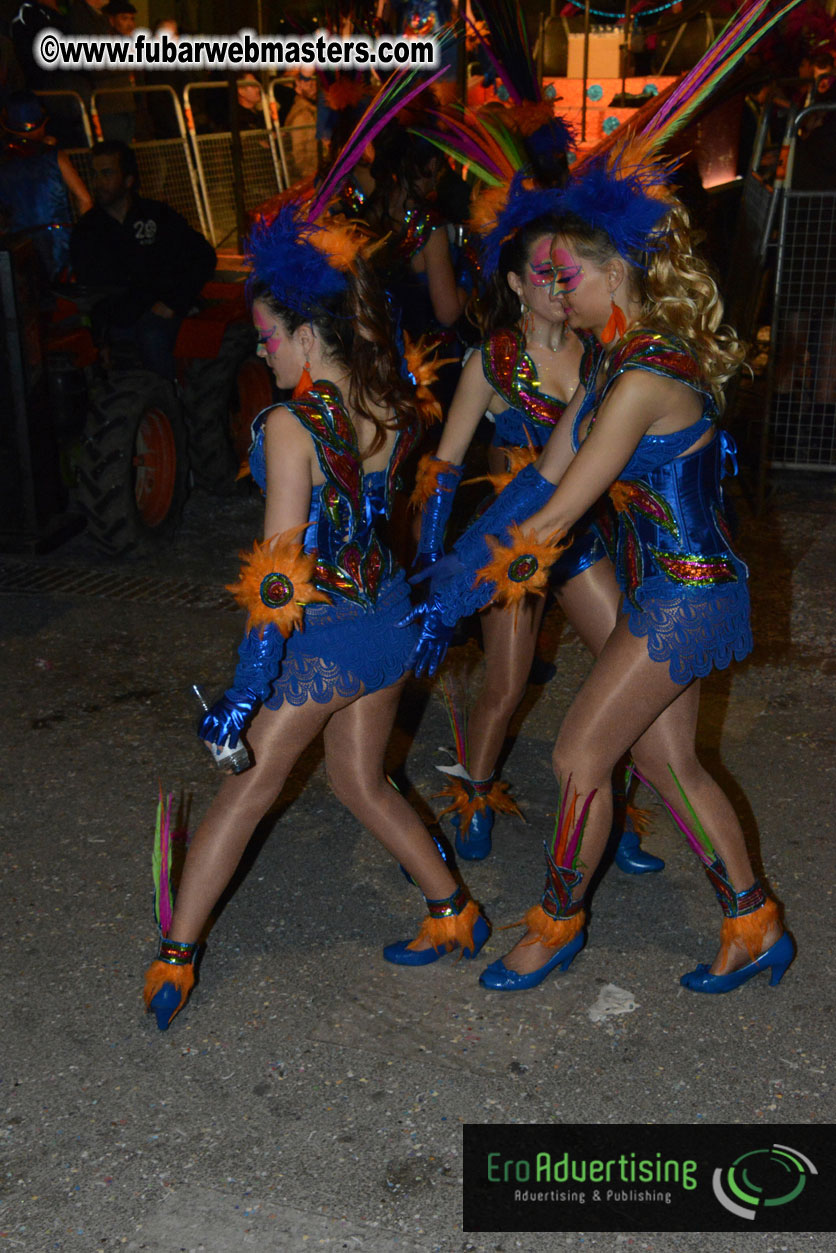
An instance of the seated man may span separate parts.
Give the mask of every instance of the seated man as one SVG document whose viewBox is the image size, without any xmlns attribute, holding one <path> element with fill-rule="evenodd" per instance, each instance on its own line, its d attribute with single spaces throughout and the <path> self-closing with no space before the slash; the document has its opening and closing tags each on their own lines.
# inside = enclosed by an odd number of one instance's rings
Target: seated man
<svg viewBox="0 0 836 1253">
<path fill-rule="evenodd" d="M 92 153 L 94 207 L 79 220 L 72 232 L 70 250 L 74 270 L 80 282 L 92 288 L 108 288 L 109 294 L 96 309 L 97 319 L 112 341 L 131 340 L 137 345 L 144 367 L 171 379 L 175 372 L 173 350 L 182 318 L 194 304 L 202 288 L 214 272 L 216 258 L 212 245 L 165 202 L 141 197 L 138 193 L 138 173 L 135 155 L 127 145 L 115 140 L 96 144 Z"/>
</svg>

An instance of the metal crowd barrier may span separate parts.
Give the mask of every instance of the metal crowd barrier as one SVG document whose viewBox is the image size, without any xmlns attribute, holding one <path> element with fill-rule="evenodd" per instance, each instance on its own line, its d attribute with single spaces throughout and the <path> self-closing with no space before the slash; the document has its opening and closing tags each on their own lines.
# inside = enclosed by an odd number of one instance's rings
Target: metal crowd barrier
<svg viewBox="0 0 836 1253">
<path fill-rule="evenodd" d="M 188 84 L 184 90 L 185 116 L 206 211 L 208 237 L 216 247 L 235 233 L 237 227 L 235 206 L 232 137 L 230 129 L 216 129 L 218 121 L 225 116 L 228 94 L 227 83 L 206 82 Z M 266 96 L 262 90 L 261 105 L 264 126 L 240 131 L 243 167 L 242 176 L 245 210 L 251 210 L 278 193 L 282 186 L 277 144 Z"/>
<path fill-rule="evenodd" d="M 767 381 L 766 410 L 769 418 L 768 455 L 773 466 L 818 471 L 836 469 L 836 190 L 800 190 L 792 186 L 799 128 L 822 114 L 836 114 L 836 104 L 811 105 L 793 117 L 793 136 L 788 152 L 776 242 L 771 347 Z"/>
<path fill-rule="evenodd" d="M 34 93 L 42 100 L 45 109 L 58 132 L 57 138 L 61 147 L 79 148 L 84 146 L 91 147 L 93 142 L 93 135 L 84 99 L 78 92 L 67 90 L 59 90 L 53 91 L 41 90 Z"/>
</svg>

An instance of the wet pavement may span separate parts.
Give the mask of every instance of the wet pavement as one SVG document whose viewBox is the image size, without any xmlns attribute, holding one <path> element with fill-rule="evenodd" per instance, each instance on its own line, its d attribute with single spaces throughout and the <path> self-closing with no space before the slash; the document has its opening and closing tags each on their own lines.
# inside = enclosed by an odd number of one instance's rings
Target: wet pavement
<svg viewBox="0 0 836 1253">
<path fill-rule="evenodd" d="M 588 946 L 569 971 L 520 996 L 489 995 L 477 986 L 478 971 L 510 946 L 507 934 L 497 930 L 478 960 L 410 970 L 384 964 L 381 946 L 414 933 L 423 910 L 417 891 L 329 793 L 316 745 L 301 760 L 278 807 L 262 825 L 211 935 L 192 1002 L 166 1034 L 141 1012 L 141 977 L 155 950 L 149 858 L 158 785 L 174 794 L 192 831 L 217 786 L 213 766 L 193 734 L 192 681 L 219 691 L 229 679 L 242 623 L 222 591 L 260 525 L 261 504 L 245 490 L 220 502 L 194 492 L 176 544 L 155 556 L 121 564 L 104 560 L 82 535 L 43 558 L 0 557 L 0 706 L 5 727 L 1 915 L 5 947 L 0 1105 L 3 1112 L 1 1247 L 15 1249 L 196 1251 L 342 1249 L 420 1251 L 581 1249 L 782 1253 L 832 1249 L 832 1236 L 811 1234 L 470 1234 L 462 1231 L 462 1124 L 516 1122 L 793 1124 L 834 1122 L 831 1064 L 834 1051 L 833 931 L 836 635 L 836 498 L 831 477 L 786 481 L 758 520 L 741 497 L 741 551 L 752 567 L 756 651 L 749 661 L 706 682 L 700 734 L 701 756 L 729 787 L 759 864 L 783 904 L 800 952 L 779 988 L 760 977 L 730 996 L 700 998 L 679 987 L 678 974 L 711 955 L 719 916 L 711 891 L 668 819 L 656 809 L 646 844 L 668 862 L 664 874 L 630 878 L 611 868 L 597 892 Z M 465 879 L 496 925 L 516 921 L 540 891 L 542 840 L 554 818 L 550 750 L 560 719 L 590 663 L 581 645 L 553 610 L 540 644 L 558 665 L 555 680 L 529 691 L 504 771 L 528 820 L 498 819 L 492 857 L 463 867 Z M 452 741 L 438 688 L 412 685 L 391 745 L 391 769 L 429 816 Z M 453 653 L 454 670 L 478 682 L 479 652 L 473 641 Z"/>
</svg>

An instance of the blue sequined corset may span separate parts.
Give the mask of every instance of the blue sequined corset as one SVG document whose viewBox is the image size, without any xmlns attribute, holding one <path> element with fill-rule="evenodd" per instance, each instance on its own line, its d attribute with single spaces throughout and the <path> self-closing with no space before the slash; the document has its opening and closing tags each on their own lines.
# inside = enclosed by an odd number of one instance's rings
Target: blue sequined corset
<svg viewBox="0 0 836 1253">
<path fill-rule="evenodd" d="M 746 566 L 734 551 L 724 513 L 721 480 L 729 464 L 736 473 L 734 441 L 723 431 L 691 454 L 686 451 L 715 424 L 716 408 L 712 396 L 700 384 L 695 359 L 678 341 L 640 332 L 626 340 L 608 364 L 605 384 L 585 400 L 575 421 L 573 436 L 577 448 L 579 425 L 590 410 L 597 407 L 616 377 L 627 368 L 642 368 L 685 383 L 703 396 L 703 414 L 687 428 L 669 434 L 644 436 L 595 515 L 595 526 L 615 566 L 634 635 L 648 635 L 648 651 L 655 660 L 668 660 L 674 681 L 685 682 L 752 650 Z"/>
<path fill-rule="evenodd" d="M 382 536 L 390 514 L 397 471 L 414 443 L 416 433 L 410 429 L 399 432 L 386 470 L 365 474 L 355 431 L 337 387 L 320 380 L 303 396 L 285 404 L 313 438 L 318 461 L 327 482 L 314 487 L 304 545 L 307 552 L 317 552 L 314 584 L 333 597 L 358 605 L 373 606 L 384 583 L 392 574 L 396 565 Z M 250 451 L 250 470 L 256 482 L 265 491 L 264 424 L 270 408 L 259 413 L 252 425 L 253 442 Z"/>
<path fill-rule="evenodd" d="M 495 428 L 492 440 L 494 446 L 511 445 L 525 447 L 529 444 L 539 450 L 545 445 L 566 407 L 566 402 L 541 391 L 535 363 L 526 351 L 523 336 L 514 329 L 504 329 L 494 333 L 482 346 L 482 364 L 485 377 L 497 395 L 508 402 L 509 407 L 501 412 L 487 414 Z M 580 369 L 581 382 L 585 384 L 592 369 L 594 356 L 594 341 L 584 338 L 584 354 Z"/>
</svg>

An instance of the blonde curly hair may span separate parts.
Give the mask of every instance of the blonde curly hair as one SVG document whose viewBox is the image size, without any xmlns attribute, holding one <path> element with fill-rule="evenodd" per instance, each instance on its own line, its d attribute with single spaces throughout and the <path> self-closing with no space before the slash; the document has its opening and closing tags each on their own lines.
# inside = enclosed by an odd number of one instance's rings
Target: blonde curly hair
<svg viewBox="0 0 836 1253">
<path fill-rule="evenodd" d="M 640 256 L 622 256 L 604 230 L 591 227 L 573 215 L 567 215 L 562 221 L 559 233 L 571 240 L 579 254 L 601 267 L 618 255 L 627 263 L 633 288 L 641 304 L 641 313 L 635 325 L 658 333 L 675 336 L 691 350 L 700 367 L 702 380 L 722 410 L 724 386 L 738 371 L 746 357 L 746 348 L 732 327 L 723 323 L 723 305 L 716 282 L 707 263 L 694 250 L 694 243 L 688 211 L 676 197 L 667 192 L 665 200 L 669 207 L 654 232 L 653 247 Z"/>
</svg>

